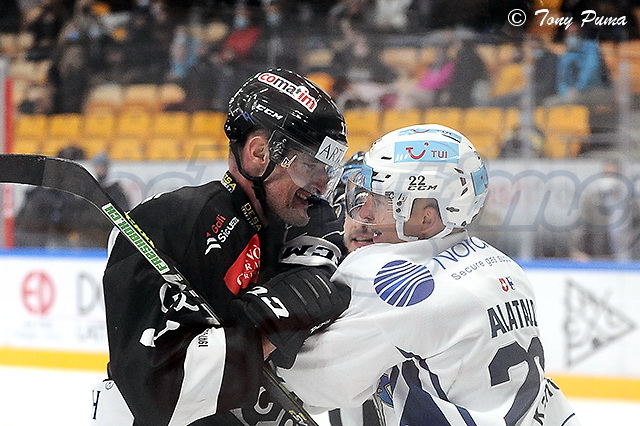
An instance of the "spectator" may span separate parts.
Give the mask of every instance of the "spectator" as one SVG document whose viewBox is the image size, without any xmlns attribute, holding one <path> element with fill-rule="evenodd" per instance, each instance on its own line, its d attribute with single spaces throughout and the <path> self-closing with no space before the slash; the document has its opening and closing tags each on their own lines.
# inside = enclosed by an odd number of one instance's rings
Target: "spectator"
<svg viewBox="0 0 640 426">
<path fill-rule="evenodd" d="M 631 224 L 638 221 L 639 206 L 634 194 L 633 186 L 629 180 L 622 175 L 619 162 L 610 158 L 603 163 L 601 173 L 591 180 L 580 196 L 579 211 L 580 213 L 576 229 L 572 231 L 571 248 L 571 257 L 577 260 L 602 259 L 628 260 L 631 256 L 630 249 L 633 242 L 634 234 Z"/>
<path fill-rule="evenodd" d="M 381 61 L 379 51 L 372 44 L 366 33 L 362 32 L 352 25 L 350 20 L 344 18 L 339 21 L 342 36 L 332 41 L 333 57 L 328 73 L 343 81 L 345 87 L 336 101 L 341 108 L 361 106 L 379 107 L 389 93 L 394 91 L 392 86 L 397 77 L 396 72 Z"/>
<path fill-rule="evenodd" d="M 549 105 L 554 105 L 568 103 L 591 104 L 598 102 L 602 102 L 603 98 L 611 99 L 610 81 L 607 68 L 603 61 L 598 40 L 593 38 L 587 38 L 579 25 L 571 25 L 566 29 L 565 44 L 565 52 L 558 57 L 557 74 L 557 95 L 549 98 L 545 103 Z"/>
<path fill-rule="evenodd" d="M 556 85 L 558 56 L 553 52 L 545 47 L 543 40 L 538 37 L 533 36 L 526 40 L 524 48 L 524 64 L 531 64 L 532 68 L 532 75 L 530 84 L 532 85 L 532 93 L 534 105 L 541 105 L 545 99 L 556 94 L 557 87 Z M 490 106 L 509 107 L 520 105 L 525 88 L 520 88 L 512 92 L 494 97 L 488 100 L 486 105 Z"/>
<path fill-rule="evenodd" d="M 80 113 L 83 109 L 85 99 L 89 85 L 89 79 L 87 63 L 87 58 L 81 45 L 74 43 L 62 50 L 60 56 L 54 63 L 49 71 L 49 81 L 52 87 L 53 93 L 52 109 L 54 113 Z"/>
<path fill-rule="evenodd" d="M 83 213 L 82 221 L 84 230 L 82 236 L 83 246 L 105 248 L 107 247 L 108 238 L 113 226 L 109 221 L 99 215 L 93 206 L 87 206 Z M 119 182 L 109 180 L 110 164 L 110 160 L 106 153 L 100 153 L 92 159 L 93 172 L 96 179 L 102 187 L 124 211 L 130 210 L 130 203 L 124 190 Z"/>
<path fill-rule="evenodd" d="M 190 67 L 194 65 L 197 59 L 197 55 L 199 48 L 201 42 L 199 38 L 195 36 L 195 31 L 191 31 L 189 26 L 183 24 L 176 27 L 170 49 L 170 67 L 168 79 L 174 81 L 178 82 L 184 79 Z"/>
<path fill-rule="evenodd" d="M 476 47 L 475 41 L 471 39 L 464 39 L 458 43 L 455 58 L 455 64 L 450 83 L 448 86 L 447 95 L 449 100 L 447 105 L 463 108 L 478 104 L 483 101 L 481 93 L 488 83 L 489 79 L 489 74 L 485 63 L 478 53 Z"/>
<path fill-rule="evenodd" d="M 526 149 L 530 149 L 530 156 L 540 158 L 544 157 L 544 133 L 539 128 L 534 126 L 531 130 L 531 134 L 527 135 L 525 130 L 519 123 L 507 132 L 501 145 L 500 157 L 505 158 L 528 158 Z M 525 145 L 527 144 L 531 145 L 528 147 Z"/>
<path fill-rule="evenodd" d="M 234 13 L 232 29 L 223 42 L 219 54 L 222 62 L 231 65 L 245 65 L 250 60 L 250 56 L 261 35 L 261 28 L 253 22 L 250 10 L 247 6 L 240 4 L 236 8 Z"/>
<path fill-rule="evenodd" d="M 299 63 L 298 52 L 305 48 L 300 45 L 305 41 L 300 36 L 298 23 L 286 14 L 282 8 L 288 6 L 282 0 L 268 1 L 264 7 L 264 21 L 262 35 L 259 41 L 259 46 L 255 49 L 256 59 L 264 66 L 275 66 L 292 69 L 299 69 Z"/>
<path fill-rule="evenodd" d="M 21 30 L 22 16 L 22 12 L 18 0 L 4 0 L 2 9 L 0 7 L 0 33 L 17 33 Z"/>
<path fill-rule="evenodd" d="M 426 68 L 418 80 L 415 85 L 411 85 L 406 93 L 399 92 L 399 98 L 396 107 L 420 108 L 427 108 L 445 104 L 448 99 L 443 99 L 447 92 L 453 73 L 455 62 L 449 53 L 449 46 L 443 46 L 438 49 L 435 59 Z"/>
<path fill-rule="evenodd" d="M 53 51 L 56 44 L 58 36 L 62 30 L 64 24 L 71 16 L 72 10 L 65 6 L 65 2 L 61 0 L 45 0 L 42 5 L 36 6 L 32 12 L 25 15 L 25 30 L 34 35 L 33 45 L 27 53 L 27 59 L 32 60 L 39 60 L 48 59 Z"/>
<path fill-rule="evenodd" d="M 413 1 L 414 0 L 375 0 L 375 25 L 378 30 L 387 31 L 404 32 L 407 30 L 409 19 L 408 21 L 407 10 Z"/>
<path fill-rule="evenodd" d="M 54 248 L 59 247 L 77 247 L 81 230 L 79 225 L 81 221 L 82 213 L 88 207 L 88 203 L 79 197 L 69 193 L 39 186 L 27 191 L 25 199 L 15 219 L 15 242 L 17 246 L 30 246 Z M 73 160 L 81 160 L 85 158 L 84 150 L 72 145 L 58 152 L 57 157 Z"/>
</svg>

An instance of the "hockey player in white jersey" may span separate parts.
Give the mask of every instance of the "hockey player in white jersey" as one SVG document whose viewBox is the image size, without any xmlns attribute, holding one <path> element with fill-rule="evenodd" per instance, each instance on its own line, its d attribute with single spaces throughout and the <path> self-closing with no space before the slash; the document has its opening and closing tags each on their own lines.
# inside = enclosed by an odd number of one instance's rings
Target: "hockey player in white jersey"
<svg viewBox="0 0 640 426">
<path fill-rule="evenodd" d="M 385 425 L 475 425 L 479 426 L 516 425 L 574 426 L 579 424 L 563 393 L 544 373 L 545 360 L 534 288 L 516 262 L 484 241 L 468 234 L 465 229 L 482 208 L 488 189 L 488 177 L 484 164 L 470 141 L 457 131 L 440 125 L 415 125 L 391 132 L 375 142 L 365 157 L 362 170 L 350 179 L 347 189 L 347 210 L 350 217 L 372 228 L 374 244 L 354 250 L 340 265 L 332 280 L 349 284 L 352 296 L 350 306 L 328 330 L 308 338 L 291 369 L 280 369 L 279 373 L 313 413 L 339 407 L 356 407 L 373 394 Z"/>
</svg>

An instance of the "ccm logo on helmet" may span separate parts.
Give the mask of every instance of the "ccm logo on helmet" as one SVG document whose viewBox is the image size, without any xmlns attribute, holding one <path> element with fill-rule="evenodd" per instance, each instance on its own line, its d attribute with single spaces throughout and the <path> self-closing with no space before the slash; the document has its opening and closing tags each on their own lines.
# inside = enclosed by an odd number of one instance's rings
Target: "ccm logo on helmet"
<svg viewBox="0 0 640 426">
<path fill-rule="evenodd" d="M 262 112 L 267 115 L 278 120 L 282 120 L 284 116 L 280 114 L 268 107 L 259 103 L 258 102 L 255 106 L 256 110 Z"/>
<path fill-rule="evenodd" d="M 271 73 L 263 73 L 259 75 L 258 80 L 271 86 L 295 100 L 312 113 L 317 108 L 317 100 L 310 96 L 307 88 L 303 86 L 298 86 L 294 84 L 286 79 Z"/>
</svg>

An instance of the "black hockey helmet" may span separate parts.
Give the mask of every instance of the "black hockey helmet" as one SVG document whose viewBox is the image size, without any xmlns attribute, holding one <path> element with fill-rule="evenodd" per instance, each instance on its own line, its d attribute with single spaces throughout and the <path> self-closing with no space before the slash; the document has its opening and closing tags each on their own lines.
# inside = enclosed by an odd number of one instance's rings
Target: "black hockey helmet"
<svg viewBox="0 0 640 426">
<path fill-rule="evenodd" d="M 331 97 L 314 83 L 300 75 L 288 70 L 277 68 L 258 73 L 246 81 L 230 100 L 227 120 L 225 124 L 225 131 L 230 141 L 230 147 L 236 159 L 240 172 L 248 179 L 252 181 L 259 199 L 265 199 L 261 184 L 270 174 L 277 163 L 289 168 L 293 159 L 287 157 L 287 153 L 292 150 L 305 154 L 318 161 L 326 168 L 338 171 L 347 150 L 345 120 Z M 258 129 L 263 129 L 269 132 L 270 166 L 261 177 L 248 176 L 240 163 L 238 152 L 240 144 L 244 142 L 248 133 Z"/>
<path fill-rule="evenodd" d="M 339 166 L 347 149 L 345 121 L 331 97 L 314 83 L 302 76 L 291 71 L 278 68 L 259 73 L 245 82 L 230 100 L 228 116 L 225 126 L 225 131 L 232 145 L 243 140 L 247 133 L 258 128 L 263 128 L 271 133 L 270 148 L 272 160 L 279 163 L 288 150 L 296 149 L 306 153 L 331 166 Z"/>
</svg>

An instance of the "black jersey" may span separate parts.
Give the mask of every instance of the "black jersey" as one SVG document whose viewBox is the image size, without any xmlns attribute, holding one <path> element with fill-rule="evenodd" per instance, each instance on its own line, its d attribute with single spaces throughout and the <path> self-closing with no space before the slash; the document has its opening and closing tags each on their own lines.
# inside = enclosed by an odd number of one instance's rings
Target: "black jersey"
<svg viewBox="0 0 640 426">
<path fill-rule="evenodd" d="M 188 295 L 168 286 L 140 253 L 122 237 L 118 236 L 111 250 L 103 280 L 110 356 L 109 373 L 118 386 L 136 420 L 136 425 L 190 424 L 200 419 L 197 424 L 229 424 L 224 421 L 203 422 L 203 418 L 241 406 L 254 404 L 259 394 L 261 373 L 263 364 L 261 339 L 255 328 L 224 321 L 228 304 L 243 289 L 257 282 L 261 266 L 261 233 L 263 226 L 247 196 L 228 172 L 222 180 L 194 187 L 186 187 L 154 197 L 133 209 L 130 215 L 154 243 L 157 250 L 172 259 L 196 292 L 207 301 L 222 321 L 222 326 L 213 328 L 205 322 L 206 315 Z"/>
</svg>

